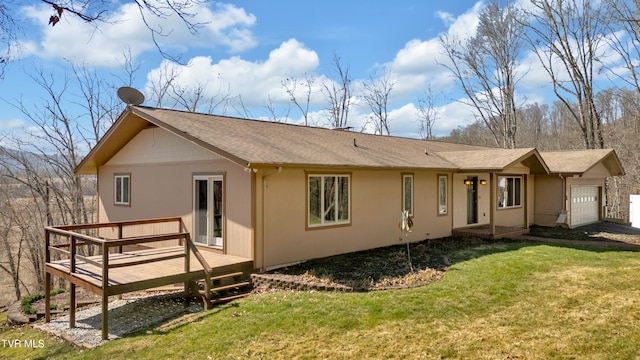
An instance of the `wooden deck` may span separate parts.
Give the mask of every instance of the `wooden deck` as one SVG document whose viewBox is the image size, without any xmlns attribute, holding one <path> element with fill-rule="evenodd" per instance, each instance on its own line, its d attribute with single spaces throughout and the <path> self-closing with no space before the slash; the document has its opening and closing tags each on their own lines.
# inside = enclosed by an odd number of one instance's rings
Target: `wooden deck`
<svg viewBox="0 0 640 360">
<path fill-rule="evenodd" d="M 185 301 L 198 292 L 204 293 L 205 310 L 211 298 L 211 281 L 205 281 L 204 290 L 200 291 L 196 288 L 196 281 L 233 274 L 237 277 L 247 277 L 253 270 L 253 261 L 250 259 L 207 251 L 200 251 L 192 242 L 189 233 L 185 231 L 181 218 L 168 218 L 136 221 L 51 227 L 46 228 L 45 235 L 45 303 L 45 321 L 50 322 L 50 293 L 52 276 L 63 278 L 71 283 L 70 296 L 70 328 L 75 327 L 76 294 L 75 289 L 79 286 L 102 297 L 102 339 L 108 338 L 108 297 L 129 292 L 177 284 L 184 284 Z M 176 239 L 180 246 L 149 248 L 148 244 L 165 242 Z M 79 255 L 78 249 L 90 246 L 100 255 L 88 256 Z M 145 226 L 151 227 L 159 225 L 165 232 L 150 231 L 141 235 L 139 229 Z M 109 239 L 97 237 L 103 228 L 116 234 L 117 238 Z M 136 228 L 137 235 L 126 237 L 122 236 L 131 228 Z M 52 260 L 52 256 L 57 256 L 57 260 Z M 172 229 L 168 234 L 166 228 Z"/>
<path fill-rule="evenodd" d="M 102 288 L 103 278 L 102 255 L 89 257 L 96 264 L 77 260 L 75 272 L 71 273 L 69 260 L 52 261 L 46 264 L 46 271 L 51 274 L 65 279 L 78 285 L 98 295 L 105 295 L 110 296 L 135 291 L 198 280 L 205 278 L 204 269 L 194 254 L 190 254 L 190 269 L 186 273 L 184 267 L 184 250 L 183 246 L 149 249 L 123 252 L 109 255 L 109 262 L 108 285 L 106 290 Z M 251 259 L 205 251 L 199 252 L 211 268 L 210 274 L 214 276 L 231 272 L 252 270 L 253 263 Z M 142 262 L 154 259 L 162 259 L 154 262 Z"/>
</svg>

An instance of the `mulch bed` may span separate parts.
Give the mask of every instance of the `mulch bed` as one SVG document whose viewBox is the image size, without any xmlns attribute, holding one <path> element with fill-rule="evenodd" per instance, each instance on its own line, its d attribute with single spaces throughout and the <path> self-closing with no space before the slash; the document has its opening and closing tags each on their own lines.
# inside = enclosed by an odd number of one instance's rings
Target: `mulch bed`
<svg viewBox="0 0 640 360">
<path fill-rule="evenodd" d="M 457 250 L 481 244 L 485 241 L 478 239 L 465 239 L 449 237 L 424 241 L 410 244 L 408 255 L 406 244 L 374 249 L 312 260 L 296 265 L 282 268 L 260 275 L 261 279 L 271 278 L 273 283 L 279 283 L 281 287 L 293 289 L 307 289 L 349 291 L 365 291 L 412 287 L 424 285 L 442 279 L 451 262 L 450 256 Z"/>
</svg>

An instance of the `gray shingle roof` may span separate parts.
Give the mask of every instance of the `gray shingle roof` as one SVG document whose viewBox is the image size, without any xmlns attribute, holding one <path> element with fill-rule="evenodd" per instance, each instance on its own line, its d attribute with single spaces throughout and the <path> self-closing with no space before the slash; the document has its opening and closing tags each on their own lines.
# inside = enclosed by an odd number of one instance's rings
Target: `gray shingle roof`
<svg viewBox="0 0 640 360">
<path fill-rule="evenodd" d="M 481 147 L 434 141 L 429 141 L 388 136 L 382 136 L 346 131 L 227 117 L 179 111 L 141 107 L 132 107 L 134 113 L 163 128 L 170 128 L 174 133 L 219 153 L 225 154 L 234 161 L 249 164 L 309 165 L 326 166 L 342 166 L 404 168 L 456 169 L 457 165 L 442 158 L 437 153 L 443 151 L 485 149 Z"/>
<path fill-rule="evenodd" d="M 610 171 L 614 175 L 623 175 L 624 171 L 613 149 L 591 149 L 587 150 L 560 151 L 548 152 L 541 152 L 541 156 L 548 166 L 551 173 L 581 174 L 587 171 L 600 162 L 602 162 Z"/>
<path fill-rule="evenodd" d="M 536 148 L 502 149 L 488 149 L 469 151 L 441 152 L 439 155 L 463 169 L 488 170 L 500 170 L 524 160 L 528 156 L 537 154 Z"/>
<path fill-rule="evenodd" d="M 107 162 L 115 153 L 148 124 L 156 125 L 242 166 L 265 165 L 386 168 L 451 170 L 456 171 L 499 171 L 521 162 L 530 168 L 532 173 L 583 173 L 601 160 L 614 176 L 624 173 L 614 150 L 599 150 L 539 153 L 535 148 L 513 149 L 500 149 L 444 142 L 375 135 L 271 122 L 139 106 L 129 106 L 75 170 L 80 174 L 95 174 L 98 166 Z"/>
</svg>

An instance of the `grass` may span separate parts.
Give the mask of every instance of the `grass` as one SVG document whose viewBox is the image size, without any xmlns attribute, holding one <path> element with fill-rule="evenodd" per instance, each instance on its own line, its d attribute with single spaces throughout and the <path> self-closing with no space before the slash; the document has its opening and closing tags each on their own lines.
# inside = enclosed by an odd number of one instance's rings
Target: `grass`
<svg viewBox="0 0 640 360">
<path fill-rule="evenodd" d="M 637 276 L 640 265 L 640 252 L 633 252 L 510 243 L 478 246 L 458 252 L 452 259 L 454 263 L 441 281 L 419 288 L 361 293 L 273 292 L 249 297 L 209 311 L 189 315 L 126 338 L 110 342 L 94 350 L 74 351 L 67 345 L 25 327 L 0 330 L 1 339 L 44 338 L 45 346 L 40 349 L 1 349 L 0 358 L 36 358 L 40 357 L 72 359 L 189 358 L 237 359 L 242 358 L 503 358 L 579 358 L 583 359 L 636 358 L 640 356 L 640 281 Z"/>
</svg>

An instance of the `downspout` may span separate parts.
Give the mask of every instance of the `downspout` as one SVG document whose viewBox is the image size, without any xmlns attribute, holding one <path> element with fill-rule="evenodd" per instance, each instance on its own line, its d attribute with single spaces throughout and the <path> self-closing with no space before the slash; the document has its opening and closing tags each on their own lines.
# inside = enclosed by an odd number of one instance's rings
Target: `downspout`
<svg viewBox="0 0 640 360">
<path fill-rule="evenodd" d="M 566 179 L 560 172 L 558 175 L 562 182 L 563 199 L 561 212 L 556 222 L 558 225 L 561 216 L 564 214 L 564 224 L 568 224 L 567 207 L 568 195 L 567 197 Z"/>
<path fill-rule="evenodd" d="M 267 185 L 267 179 L 282 172 L 282 167 L 278 166 L 276 170 L 268 174 L 263 175 L 262 180 L 263 189 L 262 190 L 262 269 L 263 270 L 267 269 L 266 264 L 267 238 L 267 227 L 266 222 L 267 218 L 266 214 L 267 202 L 267 198 L 266 194 L 268 186 Z"/>
<path fill-rule="evenodd" d="M 561 175 L 563 174 L 558 174 L 559 178 L 561 178 L 562 181 L 563 199 L 562 211 L 566 213 L 567 191 L 566 193 L 566 178 Z"/>
</svg>

